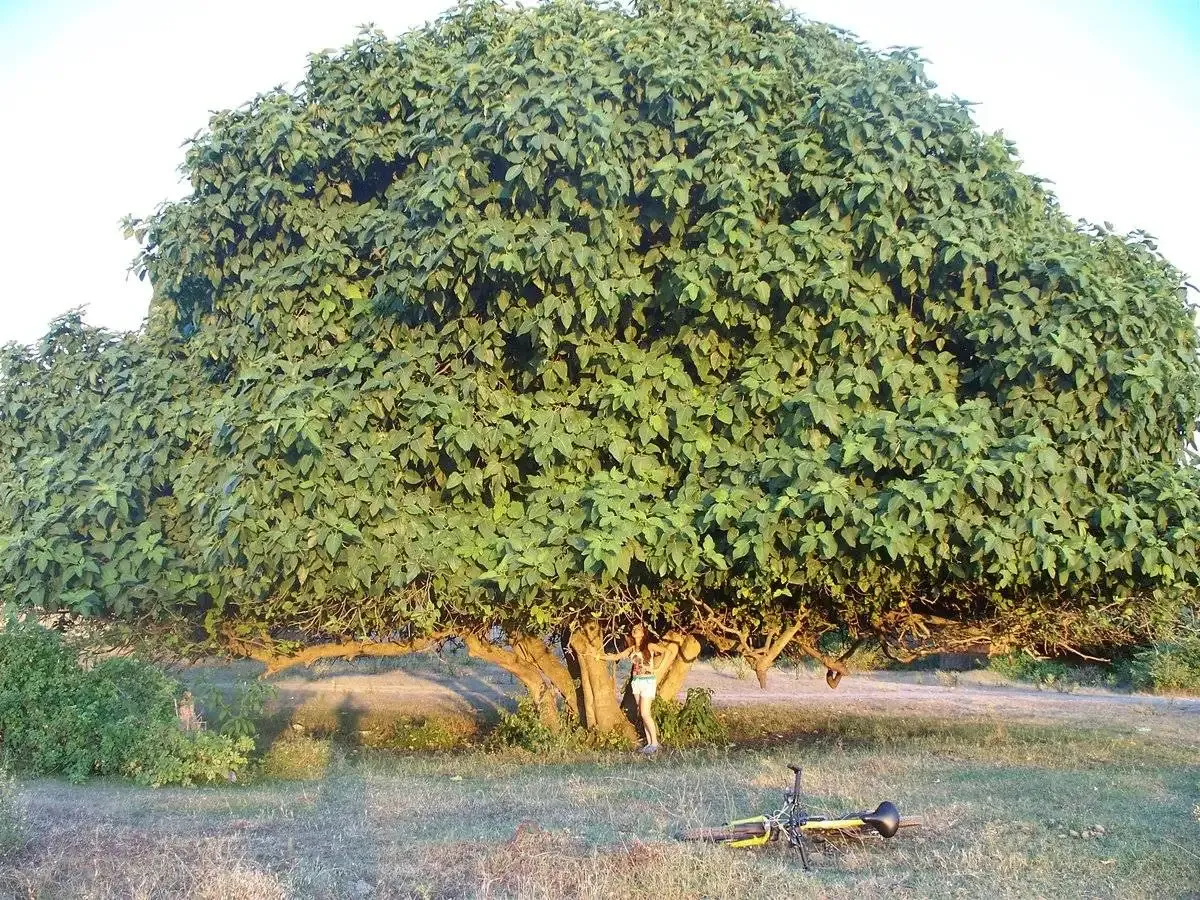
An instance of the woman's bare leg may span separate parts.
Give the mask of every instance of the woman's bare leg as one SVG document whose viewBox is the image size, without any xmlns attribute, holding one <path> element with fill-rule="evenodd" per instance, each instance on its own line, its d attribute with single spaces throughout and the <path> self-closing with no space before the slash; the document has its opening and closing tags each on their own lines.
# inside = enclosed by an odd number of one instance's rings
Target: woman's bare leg
<svg viewBox="0 0 1200 900">
<path fill-rule="evenodd" d="M 658 736 L 657 729 L 652 714 L 652 706 L 653 698 L 646 697 L 645 695 L 638 695 L 638 706 L 642 718 L 648 746 L 654 746 L 658 744 Z"/>
</svg>

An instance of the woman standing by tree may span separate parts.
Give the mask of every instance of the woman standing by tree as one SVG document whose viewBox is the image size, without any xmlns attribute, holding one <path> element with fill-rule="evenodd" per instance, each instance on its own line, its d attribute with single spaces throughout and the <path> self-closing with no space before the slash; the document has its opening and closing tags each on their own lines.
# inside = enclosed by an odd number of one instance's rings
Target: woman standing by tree
<svg viewBox="0 0 1200 900">
<path fill-rule="evenodd" d="M 611 658 L 630 657 L 632 664 L 630 691 L 637 706 L 645 734 L 646 743 L 641 752 L 648 755 L 656 753 L 659 748 L 657 727 L 653 717 L 652 706 L 656 695 L 659 672 L 665 661 L 664 647 L 650 640 L 649 634 L 644 626 L 639 623 L 632 627 L 629 638 L 629 648 Z"/>
<path fill-rule="evenodd" d="M 630 688 L 636 703 L 646 735 L 646 744 L 642 752 L 649 755 L 659 750 L 657 729 L 653 717 L 652 706 L 657 690 L 657 678 L 653 664 L 654 655 L 652 650 L 646 653 L 639 649 L 634 649 L 631 654 L 632 668 Z"/>
</svg>

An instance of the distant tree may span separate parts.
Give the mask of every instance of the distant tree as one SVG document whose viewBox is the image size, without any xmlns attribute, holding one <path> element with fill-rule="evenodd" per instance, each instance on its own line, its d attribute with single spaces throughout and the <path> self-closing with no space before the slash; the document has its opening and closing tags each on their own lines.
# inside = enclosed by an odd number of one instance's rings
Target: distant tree
<svg viewBox="0 0 1200 900">
<path fill-rule="evenodd" d="M 39 349 L 9 348 L 0 373 L 0 586 L 22 604 L 201 627 L 213 642 L 277 666 L 332 655 L 400 652 L 452 637 L 519 676 L 552 720 L 559 701 L 593 729 L 628 728 L 603 656 L 644 620 L 674 655 L 663 689 L 675 691 L 703 642 L 747 658 L 761 677 L 791 647 L 841 669 L 818 645 L 830 630 L 902 657 L 978 641 L 1083 648 L 1131 641 L 1152 631 L 1199 581 L 1200 482 L 1183 457 L 1200 409 L 1197 339 L 1176 272 L 1145 238 L 1070 223 L 1001 137 L 977 132 L 964 102 L 937 96 L 913 50 L 879 52 L 763 0 L 646 0 L 630 8 L 565 0 L 525 9 L 474 2 L 394 41 L 368 31 L 338 54 L 313 56 L 305 81 L 215 116 L 185 155 L 192 194 L 131 225 L 155 293 L 146 329 L 118 339 L 62 319 Z"/>
</svg>

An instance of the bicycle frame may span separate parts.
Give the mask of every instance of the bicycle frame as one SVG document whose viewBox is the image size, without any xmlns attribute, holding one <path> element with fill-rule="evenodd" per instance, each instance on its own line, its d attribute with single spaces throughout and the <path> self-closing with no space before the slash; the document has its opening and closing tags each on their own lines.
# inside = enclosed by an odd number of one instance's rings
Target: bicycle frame
<svg viewBox="0 0 1200 900">
<path fill-rule="evenodd" d="M 802 767 L 789 765 L 795 776 L 794 788 L 785 795 L 786 803 L 782 808 L 773 814 L 732 821 L 728 825 L 759 823 L 763 824 L 763 834 L 731 842 L 730 847 L 751 847 L 760 846 L 785 836 L 789 844 L 800 851 L 803 869 L 810 869 L 804 832 L 833 831 L 862 828 L 868 824 L 864 819 L 856 815 L 838 819 L 809 815 L 800 804 L 801 793 Z"/>
<path fill-rule="evenodd" d="M 786 837 L 789 846 L 799 850 L 804 869 L 809 869 L 807 839 L 818 834 L 832 835 L 838 833 L 852 835 L 873 832 L 884 838 L 892 838 L 900 828 L 921 824 L 919 818 L 903 818 L 892 801 L 883 801 L 872 811 L 848 813 L 835 818 L 809 814 L 802 806 L 802 770 L 800 766 L 789 765 L 795 776 L 794 787 L 786 793 L 784 806 L 774 813 L 730 821 L 717 828 L 702 828 L 682 834 L 685 840 L 711 840 L 736 848 L 757 847 Z"/>
</svg>

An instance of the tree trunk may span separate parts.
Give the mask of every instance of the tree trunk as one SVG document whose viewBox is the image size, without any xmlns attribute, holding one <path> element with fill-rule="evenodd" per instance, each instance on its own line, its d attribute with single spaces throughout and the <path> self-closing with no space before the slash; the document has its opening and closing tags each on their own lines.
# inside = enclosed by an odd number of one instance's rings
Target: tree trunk
<svg viewBox="0 0 1200 900">
<path fill-rule="evenodd" d="M 579 685 L 579 704 L 582 712 L 581 721 L 589 731 L 605 733 L 616 731 L 632 737 L 637 735 L 633 724 L 621 709 L 617 696 L 613 677 L 604 659 L 604 635 L 598 623 L 591 622 L 572 631 L 567 643 L 571 654 L 572 670 L 578 673 Z"/>
<path fill-rule="evenodd" d="M 742 654 L 754 670 L 761 689 L 766 690 L 768 682 L 768 673 L 780 655 L 799 632 L 804 622 L 803 618 L 798 618 L 795 622 L 763 647 L 750 649 Z"/>
<path fill-rule="evenodd" d="M 546 642 L 532 635 L 520 634 L 513 638 L 514 648 L 533 665 L 537 667 L 553 688 L 561 697 L 573 717 L 579 720 L 579 709 L 575 686 L 567 664 L 554 653 Z"/>
<path fill-rule="evenodd" d="M 684 681 L 693 664 L 699 657 L 701 646 L 698 640 L 692 635 L 670 632 L 663 641 L 674 646 L 674 655 L 666 667 L 659 681 L 658 694 L 666 699 L 675 699 L 682 689 Z"/>
<path fill-rule="evenodd" d="M 487 641 L 474 634 L 464 634 L 462 639 L 470 655 L 494 664 L 515 676 L 526 688 L 529 695 L 538 708 L 541 721 L 549 727 L 556 730 L 562 725 L 557 705 L 557 693 L 544 675 L 540 667 L 527 659 L 525 653 L 521 652 L 523 642 L 531 640 L 527 635 L 517 635 L 512 638 L 513 649 L 509 649 Z"/>
</svg>

